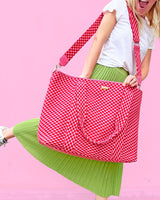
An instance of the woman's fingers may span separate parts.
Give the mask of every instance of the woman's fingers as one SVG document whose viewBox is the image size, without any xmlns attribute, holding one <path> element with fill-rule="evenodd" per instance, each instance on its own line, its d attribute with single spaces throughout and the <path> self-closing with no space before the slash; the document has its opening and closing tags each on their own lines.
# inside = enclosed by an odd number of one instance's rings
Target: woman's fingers
<svg viewBox="0 0 160 200">
<path fill-rule="evenodd" d="M 123 83 L 123 86 L 130 85 L 131 87 L 138 86 L 138 82 L 136 76 L 132 75 L 128 75 Z"/>
</svg>

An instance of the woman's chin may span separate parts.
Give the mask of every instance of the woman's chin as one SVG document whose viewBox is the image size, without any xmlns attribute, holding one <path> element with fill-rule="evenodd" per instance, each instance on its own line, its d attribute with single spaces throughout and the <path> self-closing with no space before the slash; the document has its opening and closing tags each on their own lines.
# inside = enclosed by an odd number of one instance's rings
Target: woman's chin
<svg viewBox="0 0 160 200">
<path fill-rule="evenodd" d="M 136 9 L 136 14 L 139 15 L 139 16 L 144 18 L 147 12 L 146 13 L 146 9 L 143 9 L 139 7 Z"/>
<path fill-rule="evenodd" d="M 138 11 L 136 12 L 138 16 L 143 17 L 141 18 L 145 18 L 146 13 L 140 10 L 136 10 Z"/>
</svg>

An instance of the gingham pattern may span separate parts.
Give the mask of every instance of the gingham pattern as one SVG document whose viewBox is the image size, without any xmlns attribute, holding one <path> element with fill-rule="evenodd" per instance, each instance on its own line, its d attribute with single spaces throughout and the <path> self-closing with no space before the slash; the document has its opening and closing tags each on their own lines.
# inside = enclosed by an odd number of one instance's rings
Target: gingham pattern
<svg viewBox="0 0 160 200">
<path fill-rule="evenodd" d="M 119 82 L 94 79 L 81 78 L 72 76 L 56 70 L 52 74 L 44 101 L 38 129 L 38 139 L 39 143 L 57 151 L 84 158 L 96 160 L 115 162 L 133 162 L 137 160 L 138 130 L 140 110 L 142 95 L 142 91 L 136 87 L 124 86 Z M 135 19 L 130 22 L 134 23 Z"/>
<path fill-rule="evenodd" d="M 86 43 L 95 33 L 103 17 L 103 13 L 101 13 L 99 17 L 96 20 L 86 31 L 75 43 L 71 46 L 60 59 L 60 61 L 62 57 L 63 60 L 63 57 L 67 57 L 68 62 L 65 63 L 65 66 L 72 58 Z"/>
<path fill-rule="evenodd" d="M 136 21 L 133 13 L 129 7 L 130 6 L 127 6 L 129 15 L 130 23 L 133 34 L 133 41 L 135 42 L 134 47 L 135 57 L 137 69 L 137 78 L 139 86 L 141 86 L 142 77 L 141 72 L 141 64 L 140 53 L 139 38 L 138 24 L 137 21 Z"/>
</svg>

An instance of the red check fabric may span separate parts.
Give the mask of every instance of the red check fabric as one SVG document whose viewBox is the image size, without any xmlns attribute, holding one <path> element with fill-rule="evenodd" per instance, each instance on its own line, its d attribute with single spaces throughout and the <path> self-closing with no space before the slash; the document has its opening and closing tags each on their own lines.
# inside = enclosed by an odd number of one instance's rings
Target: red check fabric
<svg viewBox="0 0 160 200">
<path fill-rule="evenodd" d="M 38 139 L 39 143 L 57 151 L 72 155 L 89 159 L 114 162 L 133 162 L 137 161 L 138 133 L 140 110 L 142 96 L 142 92 L 138 87 L 124 86 L 119 82 L 108 81 L 95 79 L 90 79 L 71 76 L 60 71 L 55 70 L 52 74 L 43 105 L 38 130 Z M 81 37 L 74 44 L 63 56 L 61 61 L 68 62 L 79 50 L 97 28 L 102 18 L 102 13 L 93 27 L 87 31 L 87 38 L 85 39 L 85 34 Z M 137 22 L 133 15 L 130 15 L 130 22 L 134 24 L 133 34 L 138 30 L 137 26 Z M 140 67 L 140 53 L 137 54 L 137 59 L 139 63 L 138 68 Z M 135 37 L 139 37 L 137 32 Z M 132 12 L 129 8 L 128 12 Z"/>
</svg>

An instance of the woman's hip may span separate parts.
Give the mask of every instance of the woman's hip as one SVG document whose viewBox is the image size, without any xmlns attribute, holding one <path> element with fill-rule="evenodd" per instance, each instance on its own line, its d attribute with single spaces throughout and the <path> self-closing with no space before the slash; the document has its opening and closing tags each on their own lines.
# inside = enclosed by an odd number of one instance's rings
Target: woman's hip
<svg viewBox="0 0 160 200">
<path fill-rule="evenodd" d="M 124 82 L 124 81 L 129 74 L 130 73 L 123 68 L 121 67 L 110 67 L 106 66 L 96 63 L 95 67 L 94 68 L 93 72 L 90 78 L 92 79 L 96 79 L 112 81 L 120 82 Z"/>
</svg>

